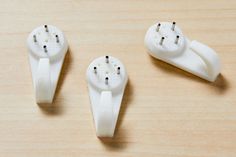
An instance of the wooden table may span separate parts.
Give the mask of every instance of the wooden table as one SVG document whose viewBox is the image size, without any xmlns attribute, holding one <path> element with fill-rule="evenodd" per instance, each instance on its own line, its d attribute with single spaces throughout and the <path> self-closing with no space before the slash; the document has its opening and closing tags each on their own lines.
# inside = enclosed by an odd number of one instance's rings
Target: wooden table
<svg viewBox="0 0 236 157">
<path fill-rule="evenodd" d="M 167 0 L 160 1 L 156 0 L 139 1 L 129 0 L 99 0 L 95 1 L 89 0 L 53 0 L 49 1 L 43 0 L 32 1 L 26 0 L 1 0 L 0 11 L 0 67 L 0 157 L 76 157 L 80 156 L 93 157 L 103 156 L 124 157 L 146 157 L 150 156 L 161 157 L 236 157 L 236 151 L 236 4 L 236 0 L 197 0 L 181 0 L 177 1 Z M 214 48 L 219 55 L 223 66 L 221 74 L 214 83 L 210 83 L 151 57 L 147 54 L 143 42 L 145 33 L 148 27 L 158 21 L 176 21 L 186 35 L 191 39 L 196 39 Z M 126 66 L 129 76 L 129 82 L 126 89 L 114 138 L 101 140 L 96 137 L 89 100 L 85 74 L 87 67 L 93 59 L 103 55 L 111 55 L 120 59 Z M 33 29 L 42 24 L 52 24 L 63 30 L 68 40 L 70 48 L 65 61 L 53 104 L 49 106 L 40 106 L 35 103 L 34 92 L 33 88 L 26 44 L 26 38 Z"/>
</svg>

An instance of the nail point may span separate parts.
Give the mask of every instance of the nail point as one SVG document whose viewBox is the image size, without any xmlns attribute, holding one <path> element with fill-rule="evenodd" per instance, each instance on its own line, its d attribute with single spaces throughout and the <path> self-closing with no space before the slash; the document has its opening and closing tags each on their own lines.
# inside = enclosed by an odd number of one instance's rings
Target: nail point
<svg viewBox="0 0 236 157">
<path fill-rule="evenodd" d="M 94 67 L 94 73 L 97 73 L 97 67 Z"/>
<path fill-rule="evenodd" d="M 105 83 L 108 84 L 108 77 L 105 78 Z"/>
<path fill-rule="evenodd" d="M 59 43 L 59 36 L 57 35 L 55 35 L 56 39 L 56 42 Z"/>
<path fill-rule="evenodd" d="M 180 36 L 178 35 L 177 35 L 175 40 L 175 44 L 178 44 Z"/>
<path fill-rule="evenodd" d="M 173 22 L 172 24 L 172 28 L 171 28 L 173 32 L 175 29 L 176 22 Z"/>
<path fill-rule="evenodd" d="M 48 26 L 46 25 L 44 25 L 45 31 L 48 32 Z"/>
<path fill-rule="evenodd" d="M 161 24 L 162 23 L 158 23 L 156 30 L 158 32 L 159 32 Z"/>
<path fill-rule="evenodd" d="M 106 63 L 109 63 L 109 56 L 104 57 L 106 58 Z"/>
<path fill-rule="evenodd" d="M 165 37 L 162 37 L 159 43 L 161 46 L 163 44 Z"/>
<path fill-rule="evenodd" d="M 117 70 L 117 74 L 120 74 L 120 67 L 118 67 Z"/>
<path fill-rule="evenodd" d="M 36 35 L 33 35 L 34 41 L 34 42 L 38 42 L 37 41 Z"/>
<path fill-rule="evenodd" d="M 47 46 L 45 45 L 42 47 L 44 48 L 44 52 L 47 52 Z"/>
</svg>

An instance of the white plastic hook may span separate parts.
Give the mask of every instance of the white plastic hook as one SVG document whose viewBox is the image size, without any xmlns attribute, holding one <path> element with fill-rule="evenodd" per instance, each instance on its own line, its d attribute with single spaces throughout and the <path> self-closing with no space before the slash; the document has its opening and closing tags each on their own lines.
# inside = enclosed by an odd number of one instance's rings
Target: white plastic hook
<svg viewBox="0 0 236 157">
<path fill-rule="evenodd" d="M 33 82 L 35 90 L 36 98 L 37 103 L 52 103 L 57 84 L 65 55 L 68 49 L 68 44 L 62 31 L 55 27 L 51 25 L 44 25 L 36 28 L 30 33 L 27 40 L 27 44 L 29 52 L 29 57 L 32 74 Z"/>
<path fill-rule="evenodd" d="M 209 81 L 214 82 L 220 72 L 220 61 L 218 56 L 213 49 L 197 41 L 191 41 L 186 37 L 183 34 L 181 30 L 175 23 L 166 22 L 162 22 L 153 25 L 149 28 L 145 36 L 145 44 L 148 49 L 149 54 L 156 58 L 173 65 Z"/>
<path fill-rule="evenodd" d="M 123 96 L 126 84 L 127 84 L 128 78 L 124 65 L 117 59 L 113 57 L 109 56 L 104 56 L 96 59 L 90 64 L 87 70 L 87 77 L 89 93 L 90 97 L 91 105 L 96 131 L 97 136 L 102 137 L 112 137 L 115 129 Z"/>
</svg>

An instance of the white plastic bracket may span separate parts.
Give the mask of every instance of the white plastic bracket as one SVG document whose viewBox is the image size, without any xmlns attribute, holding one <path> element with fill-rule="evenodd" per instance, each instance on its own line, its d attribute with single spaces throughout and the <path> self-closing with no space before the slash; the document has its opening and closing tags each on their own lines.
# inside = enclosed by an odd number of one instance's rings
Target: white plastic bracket
<svg viewBox="0 0 236 157">
<path fill-rule="evenodd" d="M 65 55 L 68 49 L 68 44 L 66 39 L 62 31 L 55 27 L 51 25 L 44 25 L 36 28 L 30 33 L 27 40 L 27 44 L 29 53 L 29 58 L 34 86 L 35 90 L 36 98 L 37 103 L 52 103 L 57 84 Z"/>
<path fill-rule="evenodd" d="M 221 67 L 219 58 L 215 51 L 209 47 L 197 41 L 191 41 L 186 37 L 183 34 L 180 28 L 176 24 L 174 21 L 173 23 L 167 22 L 162 22 L 153 25 L 149 28 L 145 36 L 145 44 L 148 50 L 149 54 L 156 58 L 173 65 L 177 67 L 200 77 L 209 81 L 214 82 L 220 72 Z"/>
<path fill-rule="evenodd" d="M 124 65 L 117 59 L 113 57 L 109 56 L 104 56 L 96 59 L 90 64 L 87 70 L 87 79 L 91 105 L 93 115 L 96 131 L 97 136 L 102 137 L 113 137 L 116 124 L 118 117 L 121 104 L 126 84 L 127 84 L 128 78 Z"/>
</svg>

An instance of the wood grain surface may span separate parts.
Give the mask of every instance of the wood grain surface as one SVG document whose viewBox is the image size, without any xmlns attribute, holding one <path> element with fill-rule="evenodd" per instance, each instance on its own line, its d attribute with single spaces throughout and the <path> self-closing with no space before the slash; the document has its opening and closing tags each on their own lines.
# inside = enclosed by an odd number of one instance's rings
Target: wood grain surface
<svg viewBox="0 0 236 157">
<path fill-rule="evenodd" d="M 122 157 L 236 157 L 236 0 L 230 0 L 144 0 L 93 0 L 11 0 L 0 0 L 0 7 L 0 112 L 0 157 L 102 157 L 107 156 Z M 203 42 L 216 50 L 220 57 L 222 64 L 222 73 L 214 83 L 210 83 L 151 57 L 147 54 L 144 45 L 144 36 L 148 27 L 158 21 L 176 21 L 187 37 Z M 96 137 L 94 128 L 85 75 L 87 67 L 92 60 L 103 55 L 111 55 L 118 58 L 125 64 L 129 76 L 129 80 L 123 100 L 114 139 L 100 139 Z M 35 100 L 26 44 L 26 38 L 33 29 L 42 24 L 52 24 L 64 31 L 69 43 L 69 52 L 66 57 L 53 104 L 49 106 L 36 105 Z"/>
</svg>

